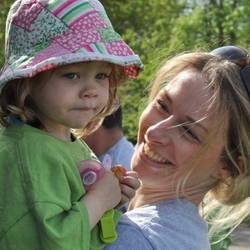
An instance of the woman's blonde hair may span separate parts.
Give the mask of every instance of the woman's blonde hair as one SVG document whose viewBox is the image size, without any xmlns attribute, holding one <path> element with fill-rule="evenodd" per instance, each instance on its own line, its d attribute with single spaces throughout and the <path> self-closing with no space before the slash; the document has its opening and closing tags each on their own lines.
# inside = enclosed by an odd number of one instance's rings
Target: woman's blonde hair
<svg viewBox="0 0 250 250">
<path fill-rule="evenodd" d="M 214 91 L 214 99 L 217 104 L 221 114 L 226 113 L 228 118 L 228 122 L 227 141 L 224 152 L 222 156 L 226 167 L 230 174 L 227 178 L 219 182 L 207 195 L 204 200 L 205 208 L 205 216 L 211 224 L 210 231 L 210 236 L 220 233 L 222 239 L 228 234 L 250 214 L 250 138 L 250 97 L 247 92 L 240 74 L 240 67 L 231 61 L 220 58 L 217 58 L 205 66 L 206 77 L 210 86 Z M 223 231 L 228 233 L 223 236 Z M 214 196 L 216 200 L 212 199 Z"/>
<path fill-rule="evenodd" d="M 32 78 L 19 79 L 13 80 L 9 82 L 5 85 L 1 91 L 0 96 L 0 125 L 7 127 L 11 124 L 10 123 L 9 117 L 14 117 L 19 119 L 23 122 L 40 126 L 44 126 L 40 122 L 36 114 L 34 104 L 31 99 L 29 95 L 32 84 L 43 84 L 43 73 L 41 73 Z M 78 137 L 84 136 L 88 134 L 98 126 L 106 115 L 111 114 L 114 110 L 118 108 L 119 104 L 117 93 L 117 88 L 118 84 L 124 82 L 127 78 L 123 72 L 123 68 L 117 65 L 113 65 L 112 72 L 110 76 L 109 93 L 109 97 L 107 105 L 89 122 L 85 128 L 79 129 L 73 129 L 72 132 Z M 53 70 L 46 72 L 48 77 L 53 74 Z"/>
<path fill-rule="evenodd" d="M 204 200 L 203 207 L 207 219 L 213 210 L 220 211 L 215 214 L 219 216 L 214 220 L 210 231 L 212 234 L 225 227 L 230 225 L 232 228 L 237 225 L 250 213 L 249 206 L 250 186 L 250 100 L 240 76 L 240 67 L 234 63 L 205 52 L 195 52 L 177 55 L 161 65 L 151 86 L 149 98 L 149 102 L 153 101 L 160 90 L 178 74 L 187 69 L 193 69 L 201 73 L 207 84 L 207 88 L 211 89 L 213 94 L 212 97 L 206 105 L 211 109 L 218 111 L 220 116 L 217 127 L 223 125 L 228 124 L 228 130 L 225 136 L 225 149 L 221 156 L 226 168 L 229 173 L 229 178 L 222 180 L 216 180 L 211 187 Z M 194 166 L 192 170 L 189 169 L 183 182 L 179 184 L 179 189 L 184 186 L 187 180 L 195 169 Z M 216 130 L 209 135 L 208 143 L 212 143 L 212 139 L 216 132 Z M 202 150 L 206 150 L 206 146 Z"/>
</svg>

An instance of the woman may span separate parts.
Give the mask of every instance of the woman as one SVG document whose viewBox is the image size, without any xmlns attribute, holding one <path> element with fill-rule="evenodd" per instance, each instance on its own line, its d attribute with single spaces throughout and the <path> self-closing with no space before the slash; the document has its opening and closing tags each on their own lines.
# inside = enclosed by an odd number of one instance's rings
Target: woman
<svg viewBox="0 0 250 250">
<path fill-rule="evenodd" d="M 127 213 L 123 217 L 118 226 L 118 240 L 105 249 L 111 250 L 116 249 L 145 250 L 150 249 L 169 250 L 203 250 L 210 249 L 207 224 L 203 218 L 205 212 L 211 214 L 207 209 L 208 205 L 216 209 L 216 214 L 224 217 L 224 223 L 231 226 L 239 224 L 249 212 L 250 178 L 250 89 L 249 85 L 250 73 L 248 62 L 248 55 L 246 51 L 234 46 L 229 46 L 217 49 L 211 53 L 189 53 L 177 56 L 166 62 L 159 70 L 153 83 L 149 98 L 149 104 L 142 114 L 139 122 L 138 143 L 132 162 L 132 169 L 137 171 L 142 184 L 131 204 Z M 214 205 L 226 204 L 219 211 Z M 217 224 L 213 224 L 212 231 L 216 231 Z M 241 211 L 237 208 L 236 204 L 241 204 Z M 201 203 L 201 208 L 200 214 L 198 208 Z"/>
</svg>

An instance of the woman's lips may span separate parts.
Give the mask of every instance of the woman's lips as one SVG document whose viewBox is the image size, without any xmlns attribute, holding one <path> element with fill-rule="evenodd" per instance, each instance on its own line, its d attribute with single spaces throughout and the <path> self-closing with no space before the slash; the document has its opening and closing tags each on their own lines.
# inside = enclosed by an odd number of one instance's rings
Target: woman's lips
<svg viewBox="0 0 250 250">
<path fill-rule="evenodd" d="M 144 153 L 149 159 L 158 163 L 168 164 L 172 163 L 166 159 L 153 151 L 154 150 L 151 150 L 147 143 L 145 143 L 143 149 Z"/>
<path fill-rule="evenodd" d="M 153 167 L 160 168 L 164 168 L 167 166 L 165 165 L 171 166 L 175 165 L 174 164 L 168 160 L 160 156 L 150 149 L 148 145 L 146 143 L 142 143 L 139 148 L 138 150 L 140 150 L 140 155 L 143 161 L 149 165 Z"/>
</svg>

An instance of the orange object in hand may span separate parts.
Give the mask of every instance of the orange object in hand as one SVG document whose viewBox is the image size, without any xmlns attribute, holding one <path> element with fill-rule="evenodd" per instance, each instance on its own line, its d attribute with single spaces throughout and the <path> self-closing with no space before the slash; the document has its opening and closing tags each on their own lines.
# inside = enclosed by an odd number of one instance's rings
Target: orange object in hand
<svg viewBox="0 0 250 250">
<path fill-rule="evenodd" d="M 121 165 L 116 165 L 112 167 L 111 170 L 116 176 L 120 181 L 126 174 L 127 170 Z"/>
</svg>

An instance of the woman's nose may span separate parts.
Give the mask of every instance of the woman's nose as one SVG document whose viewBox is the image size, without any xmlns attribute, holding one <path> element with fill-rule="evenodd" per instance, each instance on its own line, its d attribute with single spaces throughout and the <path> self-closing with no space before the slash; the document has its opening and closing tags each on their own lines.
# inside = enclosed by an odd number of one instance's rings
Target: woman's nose
<svg viewBox="0 0 250 250">
<path fill-rule="evenodd" d="M 169 143 L 172 139 L 172 137 L 174 132 L 174 128 L 173 117 L 171 116 L 166 119 L 156 123 L 148 128 L 146 134 L 146 140 L 147 140 L 151 142 L 165 144 Z"/>
</svg>

